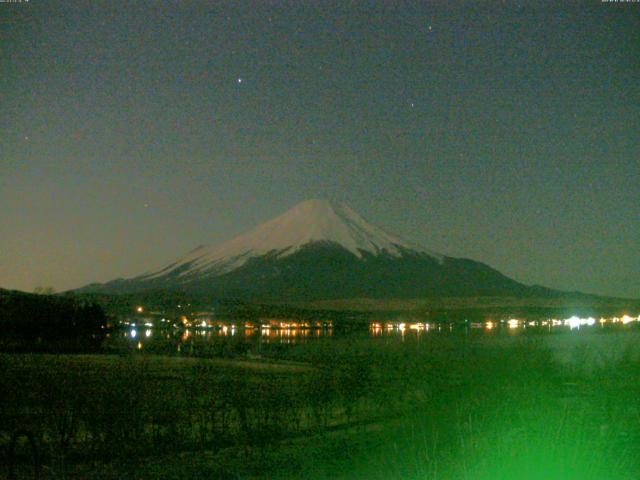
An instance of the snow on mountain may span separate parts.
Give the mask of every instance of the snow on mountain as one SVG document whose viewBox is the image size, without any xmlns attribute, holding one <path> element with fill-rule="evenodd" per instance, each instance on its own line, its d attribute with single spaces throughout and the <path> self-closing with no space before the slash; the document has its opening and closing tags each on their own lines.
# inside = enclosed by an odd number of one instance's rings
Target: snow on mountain
<svg viewBox="0 0 640 480">
<path fill-rule="evenodd" d="M 230 241 L 218 246 L 200 246 L 169 266 L 157 272 L 145 275 L 138 278 L 146 280 L 164 276 L 178 269 L 181 277 L 213 270 L 218 274 L 235 270 L 251 258 L 271 254 L 281 258 L 292 254 L 309 244 L 315 242 L 332 242 L 340 245 L 360 259 L 365 251 L 376 256 L 382 253 L 398 257 L 402 255 L 403 249 L 429 255 L 441 261 L 442 256 L 386 232 L 380 228 L 368 223 L 348 206 L 324 200 L 307 200 L 295 206 L 283 214 Z"/>
<path fill-rule="evenodd" d="M 367 222 L 348 207 L 323 200 L 312 200 L 303 202 L 276 218 L 222 245 L 199 247 L 162 270 L 132 278 L 85 286 L 81 291 L 106 293 L 181 292 L 207 295 L 213 299 L 238 299 L 250 301 L 268 301 L 370 298 L 382 299 L 399 298 L 506 296 L 515 297 L 556 295 L 553 291 L 540 287 L 529 287 L 509 278 L 487 265 L 468 259 L 442 256 L 406 241 Z"/>
</svg>

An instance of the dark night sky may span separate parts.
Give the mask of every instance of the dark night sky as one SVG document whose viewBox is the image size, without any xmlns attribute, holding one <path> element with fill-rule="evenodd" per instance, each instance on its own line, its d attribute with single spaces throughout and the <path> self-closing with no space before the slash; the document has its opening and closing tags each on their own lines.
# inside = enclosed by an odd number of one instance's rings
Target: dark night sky
<svg viewBox="0 0 640 480">
<path fill-rule="evenodd" d="M 0 287 L 31 290 L 37 285 L 51 285 L 60 290 L 158 268 L 197 245 L 222 242 L 308 198 L 325 197 L 346 202 L 367 219 L 413 241 L 446 254 L 478 259 L 523 282 L 611 295 L 640 297 L 640 5 L 591 2 L 443 2 L 428 3 L 304 2 L 86 2 L 33 0 L 21 3 L 0 3 Z"/>
</svg>

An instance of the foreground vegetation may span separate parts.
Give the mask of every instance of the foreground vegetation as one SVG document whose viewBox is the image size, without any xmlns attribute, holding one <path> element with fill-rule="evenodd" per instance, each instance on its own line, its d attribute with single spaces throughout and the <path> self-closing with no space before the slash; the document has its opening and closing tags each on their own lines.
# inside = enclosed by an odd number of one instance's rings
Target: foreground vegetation
<svg viewBox="0 0 640 480">
<path fill-rule="evenodd" d="M 16 473 L 28 479 L 36 463 L 26 435 L 18 439 L 13 457 L 8 453 L 14 431 L 28 433 L 34 441 L 41 478 L 301 478 L 540 479 L 632 479 L 640 470 L 640 382 L 640 362 L 630 350 L 615 357 L 592 356 L 600 362 L 561 362 L 540 337 L 523 337 L 503 342 L 486 337 L 435 336 L 400 343 L 393 339 L 355 340 L 348 337 L 292 346 L 272 353 L 285 361 L 262 362 L 133 354 L 121 355 L 0 355 L 0 439 L 4 472 L 15 459 Z M 574 357 L 586 359 L 589 352 L 576 351 Z"/>
</svg>

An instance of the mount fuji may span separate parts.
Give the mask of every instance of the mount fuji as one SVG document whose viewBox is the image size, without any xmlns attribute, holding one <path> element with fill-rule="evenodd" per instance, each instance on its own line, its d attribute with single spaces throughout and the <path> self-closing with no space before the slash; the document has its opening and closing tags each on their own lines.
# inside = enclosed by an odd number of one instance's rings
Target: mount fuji
<svg viewBox="0 0 640 480">
<path fill-rule="evenodd" d="M 102 284 L 92 284 L 82 288 L 82 292 L 133 293 L 157 290 L 207 294 L 217 298 L 232 298 L 262 300 L 307 300 L 361 298 L 414 298 L 438 296 L 540 296 L 554 291 L 541 287 L 524 285 L 479 262 L 442 255 L 403 239 L 367 222 L 348 206 L 324 200 L 308 200 L 295 206 L 283 214 L 222 245 L 198 247 L 162 269 L 127 279 L 119 279 Z"/>
</svg>

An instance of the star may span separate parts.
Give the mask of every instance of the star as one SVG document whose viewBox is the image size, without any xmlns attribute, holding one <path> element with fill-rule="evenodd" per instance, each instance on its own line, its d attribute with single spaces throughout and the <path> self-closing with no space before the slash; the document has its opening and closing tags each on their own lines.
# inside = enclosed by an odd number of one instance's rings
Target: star
<svg viewBox="0 0 640 480">
<path fill-rule="evenodd" d="M 237 83 L 241 84 L 243 81 L 243 79 L 239 77 L 238 79 L 237 77 Z"/>
<path fill-rule="evenodd" d="M 415 104 L 412 102 L 411 104 L 410 102 L 410 107 L 413 108 L 414 108 Z"/>
<path fill-rule="evenodd" d="M 432 30 L 432 25 L 429 25 L 428 27 L 428 31 L 431 32 Z"/>
</svg>

